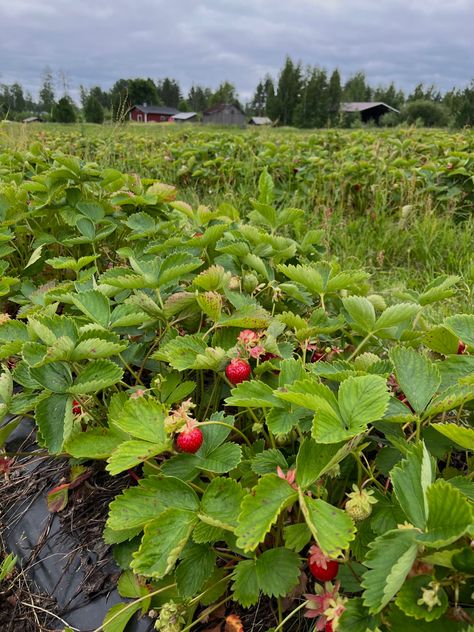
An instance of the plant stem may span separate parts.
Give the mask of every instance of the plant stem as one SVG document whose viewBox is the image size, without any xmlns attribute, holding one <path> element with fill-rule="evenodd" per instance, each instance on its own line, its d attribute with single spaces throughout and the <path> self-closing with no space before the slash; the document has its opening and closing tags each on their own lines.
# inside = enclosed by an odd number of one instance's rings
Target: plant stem
<svg viewBox="0 0 474 632">
<path fill-rule="evenodd" d="M 296 608 L 284 619 L 279 624 L 275 629 L 274 627 L 274 632 L 278 632 L 279 630 L 283 630 L 284 625 L 299 611 L 305 607 L 306 603 L 306 601 L 305 601 Z"/>
<path fill-rule="evenodd" d="M 351 354 L 347 360 L 347 361 L 351 361 L 358 353 L 369 339 L 372 337 L 372 333 L 368 333 L 365 337 L 359 344 L 352 354 Z"/>
</svg>

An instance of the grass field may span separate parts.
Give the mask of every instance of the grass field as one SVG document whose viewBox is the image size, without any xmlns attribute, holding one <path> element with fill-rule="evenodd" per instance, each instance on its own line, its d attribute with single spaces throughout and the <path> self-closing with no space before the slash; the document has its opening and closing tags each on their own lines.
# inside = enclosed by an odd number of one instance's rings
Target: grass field
<svg viewBox="0 0 474 632">
<path fill-rule="evenodd" d="M 329 257 L 336 257 L 344 266 L 365 267 L 372 273 L 374 286 L 379 292 L 387 286 L 420 290 L 437 275 L 454 274 L 464 278 L 456 299 L 465 310 L 472 307 L 474 223 L 474 131 L 456 132 L 411 129 L 302 131 L 289 129 L 237 130 L 151 125 L 98 126 L 90 125 L 63 126 L 55 124 L 27 126 L 4 124 L 0 129 L 0 145 L 24 151 L 35 141 L 51 150 L 77 155 L 84 160 L 177 185 L 181 199 L 215 207 L 225 202 L 244 212 L 250 208 L 249 200 L 255 196 L 259 174 L 266 167 L 275 181 L 278 205 L 304 209 L 309 226 L 324 228 L 324 245 Z"/>
</svg>

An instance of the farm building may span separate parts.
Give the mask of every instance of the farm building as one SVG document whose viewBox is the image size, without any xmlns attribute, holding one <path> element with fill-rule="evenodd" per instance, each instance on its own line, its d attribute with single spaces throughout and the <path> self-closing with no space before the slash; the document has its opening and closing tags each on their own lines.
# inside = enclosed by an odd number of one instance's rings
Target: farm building
<svg viewBox="0 0 474 632">
<path fill-rule="evenodd" d="M 362 121 L 365 122 L 372 120 L 378 123 L 381 116 L 389 112 L 399 113 L 400 111 L 382 102 L 347 102 L 341 104 L 341 111 L 345 113 L 360 113 Z"/>
<path fill-rule="evenodd" d="M 240 109 L 240 108 L 232 104 L 218 104 L 203 113 L 203 124 L 230 125 L 244 127 L 246 124 L 246 118 L 244 114 Z"/>
<path fill-rule="evenodd" d="M 24 119 L 23 118 L 23 123 L 29 124 L 31 123 L 38 122 L 42 122 L 42 118 L 39 116 L 31 116 Z"/>
<path fill-rule="evenodd" d="M 143 105 L 136 105 L 131 108 L 129 112 L 129 118 L 131 121 L 142 122 L 168 122 L 173 115 L 180 113 L 177 109 L 164 106 L 149 106 L 145 104 Z"/>
<path fill-rule="evenodd" d="M 197 113 L 195 112 L 180 112 L 177 114 L 173 115 L 172 120 L 173 121 L 177 123 L 193 123 L 197 122 Z"/>
<path fill-rule="evenodd" d="M 255 116 L 250 119 L 249 124 L 250 125 L 263 126 L 268 125 L 272 125 L 272 122 L 270 118 L 266 117 L 263 117 Z"/>
</svg>

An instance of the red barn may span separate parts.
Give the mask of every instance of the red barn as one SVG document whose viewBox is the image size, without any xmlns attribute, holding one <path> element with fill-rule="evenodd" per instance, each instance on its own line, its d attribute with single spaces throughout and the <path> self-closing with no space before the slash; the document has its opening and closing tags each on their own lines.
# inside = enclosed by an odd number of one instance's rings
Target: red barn
<svg viewBox="0 0 474 632">
<path fill-rule="evenodd" d="M 134 105 L 129 112 L 129 120 L 137 122 L 168 122 L 174 114 L 179 112 L 177 109 L 163 106 Z"/>
</svg>

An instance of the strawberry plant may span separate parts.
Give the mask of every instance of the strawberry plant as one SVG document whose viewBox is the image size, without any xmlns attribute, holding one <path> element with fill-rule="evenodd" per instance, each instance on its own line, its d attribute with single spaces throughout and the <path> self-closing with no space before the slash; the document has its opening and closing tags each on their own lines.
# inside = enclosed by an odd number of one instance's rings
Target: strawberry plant
<svg viewBox="0 0 474 632">
<path fill-rule="evenodd" d="M 0 230 L 4 236 L 0 259 L 13 275 L 2 281 L 6 307 L 0 321 L 0 415 L 13 417 L 0 430 L 0 446 L 24 415 L 36 419 L 38 444 L 54 455 L 67 455 L 80 464 L 99 459 L 111 477 L 130 469 L 138 483 L 125 489 L 111 502 L 104 537 L 123 571 L 118 586 L 123 597 L 134 600 L 111 607 L 102 627 L 107 632 L 122 632 L 134 612 L 151 612 L 160 630 L 188 630 L 220 605 L 234 602 L 246 609 L 267 598 L 276 612 L 275 632 L 299 614 L 316 619 L 316 629 L 350 631 L 436 626 L 457 630 L 467 629 L 473 615 L 469 605 L 473 575 L 473 485 L 474 315 L 465 312 L 433 322 L 431 307 L 451 296 L 460 277 L 439 276 L 421 294 L 412 290 L 374 293 L 367 270 L 343 267 L 322 248 L 321 229 L 307 229 L 303 210 L 279 204 L 274 179 L 263 169 L 248 214 L 227 203 L 215 209 L 178 200 L 175 188 L 57 154 L 52 161 L 36 147 L 18 163 L 4 186 Z M 366 167 L 353 172 L 359 181 Z"/>
</svg>

